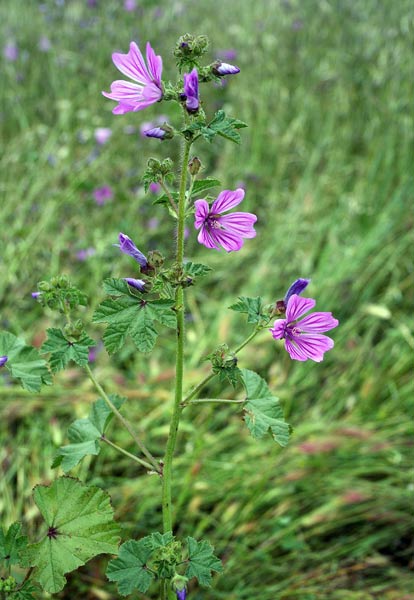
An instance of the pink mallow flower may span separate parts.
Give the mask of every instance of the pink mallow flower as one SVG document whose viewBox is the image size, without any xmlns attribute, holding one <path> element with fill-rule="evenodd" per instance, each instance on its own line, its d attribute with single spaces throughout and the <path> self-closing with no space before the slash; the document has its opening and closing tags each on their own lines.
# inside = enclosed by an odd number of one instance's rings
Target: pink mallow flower
<svg viewBox="0 0 414 600">
<path fill-rule="evenodd" d="M 257 235 L 253 226 L 257 219 L 256 215 L 250 213 L 240 212 L 236 212 L 229 214 L 222 214 L 235 207 L 243 200 L 245 193 L 243 189 L 239 188 L 233 191 L 229 190 L 222 191 L 210 207 L 205 199 L 195 201 L 195 227 L 200 230 L 198 237 L 198 242 L 209 248 L 219 249 L 220 244 L 227 252 L 240 250 L 244 242 L 243 238 L 253 238 Z"/>
<path fill-rule="evenodd" d="M 110 128 L 100 127 L 96 128 L 94 132 L 94 136 L 95 140 L 98 145 L 103 145 L 107 143 L 111 137 L 112 135 L 112 131 Z"/>
<path fill-rule="evenodd" d="M 161 79 L 162 71 L 162 60 L 161 56 L 157 56 L 148 41 L 146 48 L 146 53 L 147 65 L 145 64 L 144 59 L 136 43 L 131 42 L 128 54 L 112 53 L 112 60 L 121 73 L 132 79 L 135 83 L 122 80 L 116 80 L 111 85 L 111 93 L 101 92 L 107 98 L 120 102 L 113 110 L 113 114 L 124 114 L 131 111 L 135 112 L 144 109 L 160 100 L 163 94 Z"/>
<path fill-rule="evenodd" d="M 316 303 L 314 299 L 301 297 L 294 293 L 287 302 L 285 319 L 277 319 L 274 323 L 274 327 L 270 329 L 274 339 L 285 339 L 285 347 L 292 359 L 302 361 L 309 359 L 318 362 L 323 360 L 325 352 L 333 348 L 334 344 L 333 339 L 321 334 L 334 328 L 339 324 L 338 320 L 332 317 L 332 313 L 324 312 L 314 312 L 300 320 L 300 318 L 314 307 Z"/>
<path fill-rule="evenodd" d="M 113 197 L 113 191 L 111 187 L 107 185 L 104 185 L 104 186 L 97 188 L 93 191 L 93 196 L 96 203 L 96 204 L 101 206 L 112 199 Z"/>
</svg>

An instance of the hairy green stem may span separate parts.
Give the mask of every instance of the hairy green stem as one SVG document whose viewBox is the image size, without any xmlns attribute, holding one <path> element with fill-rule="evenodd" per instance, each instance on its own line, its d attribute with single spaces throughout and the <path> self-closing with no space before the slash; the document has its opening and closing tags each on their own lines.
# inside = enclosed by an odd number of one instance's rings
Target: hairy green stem
<svg viewBox="0 0 414 600">
<path fill-rule="evenodd" d="M 109 397 L 94 376 L 88 364 L 85 369 L 90 379 L 99 393 L 108 405 L 111 410 L 118 419 L 130 434 L 133 439 L 151 464 L 151 468 L 160 474 L 161 470 L 160 465 L 143 443 L 138 436 L 127 419 L 125 419 L 110 399 Z"/>
<path fill-rule="evenodd" d="M 171 206 L 173 210 L 176 214 L 178 217 L 178 208 L 172 196 L 170 191 L 167 186 L 164 182 L 165 181 L 161 180 L 160 185 L 163 190 L 168 198 Z"/>
<path fill-rule="evenodd" d="M 164 532 L 172 531 L 173 526 L 172 509 L 172 464 L 180 417 L 182 409 L 181 405 L 183 392 L 184 334 L 184 290 L 180 285 L 176 292 L 176 315 L 177 319 L 176 344 L 175 396 L 164 460 L 162 488 L 162 504 L 163 526 Z M 182 162 L 179 195 L 177 244 L 176 257 L 177 265 L 182 266 L 184 254 L 185 201 L 187 178 L 187 168 L 191 143 L 185 141 Z"/>
<path fill-rule="evenodd" d="M 205 398 L 201 399 L 190 400 L 186 403 L 183 402 L 181 405 L 183 408 L 186 406 L 194 404 L 211 403 L 229 403 L 238 404 L 243 403 L 246 401 L 243 399 L 235 399 L 213 398 L 208 398 L 204 399 Z"/>
<path fill-rule="evenodd" d="M 112 447 L 118 451 L 119 452 L 130 458 L 141 465 L 151 470 L 153 469 L 153 466 L 149 463 L 130 453 L 107 438 L 106 436 L 102 435 L 100 439 L 108 445 Z"/>
</svg>

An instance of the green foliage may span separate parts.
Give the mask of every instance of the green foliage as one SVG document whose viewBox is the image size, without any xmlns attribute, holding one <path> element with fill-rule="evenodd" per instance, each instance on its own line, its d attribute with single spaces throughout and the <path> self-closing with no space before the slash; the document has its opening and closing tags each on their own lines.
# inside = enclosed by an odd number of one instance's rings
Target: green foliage
<svg viewBox="0 0 414 600">
<path fill-rule="evenodd" d="M 60 275 L 50 279 L 49 281 L 42 281 L 38 283 L 38 289 L 41 293 L 37 299 L 43 306 L 46 306 L 53 310 L 57 310 L 62 313 L 64 313 L 68 310 L 72 310 L 79 306 L 79 305 L 86 306 L 87 302 L 87 296 L 71 283 L 70 279 L 65 275 Z"/>
<path fill-rule="evenodd" d="M 104 335 L 103 340 L 108 353 L 111 354 L 120 349 L 123 345 L 127 336 L 132 338 L 138 350 L 142 352 L 150 352 L 154 346 L 158 335 L 154 322 L 155 321 L 173 329 L 176 325 L 176 318 L 173 309 L 174 301 L 165 299 L 157 300 L 143 300 L 131 295 L 122 295 L 115 299 L 109 298 L 103 301 L 96 310 L 93 317 L 93 322 L 105 322 L 109 323 Z"/>
<path fill-rule="evenodd" d="M 106 294 L 112 296 L 128 295 L 133 295 L 130 287 L 124 279 L 114 278 L 108 278 L 103 281 L 103 287 Z M 134 289 L 134 291 L 138 293 L 138 290 Z"/>
<path fill-rule="evenodd" d="M 206 191 L 212 188 L 216 187 L 221 186 L 221 182 L 217 179 L 211 178 L 207 178 L 203 179 L 194 181 L 191 192 L 191 197 L 195 197 L 200 195 Z"/>
<path fill-rule="evenodd" d="M 154 158 L 150 158 L 147 163 L 147 167 L 142 178 L 144 185 L 145 192 L 147 192 L 151 183 L 158 183 L 164 181 L 169 184 L 173 183 L 175 178 L 173 170 L 173 163 L 171 159 L 167 158 L 161 161 Z"/>
<path fill-rule="evenodd" d="M 154 574 L 148 570 L 147 565 L 153 551 L 146 537 L 138 541 L 129 540 L 121 545 L 119 549 L 119 554 L 117 558 L 110 561 L 107 568 L 106 573 L 109 580 L 118 583 L 118 590 L 121 595 L 125 596 L 131 593 L 135 590 L 145 593 L 148 589 L 151 583 L 154 578 Z"/>
<path fill-rule="evenodd" d="M 47 530 L 39 542 L 28 545 L 21 553 L 23 565 L 37 567 L 33 577 L 47 593 L 57 593 L 63 588 L 66 582 L 65 574 L 74 570 L 95 556 L 104 553 L 114 554 L 118 552 L 119 536 L 119 528 L 113 519 L 113 511 L 108 494 L 99 488 L 85 485 L 78 480 L 66 477 L 55 480 L 50 486 L 37 485 L 34 489 L 33 497 L 46 523 Z"/>
<path fill-rule="evenodd" d="M 219 572 L 222 571 L 222 566 L 221 562 L 214 554 L 214 549 L 208 541 L 204 540 L 199 542 L 191 537 L 187 537 L 188 553 L 188 565 L 185 574 L 187 578 L 196 577 L 200 584 L 204 586 L 210 586 L 212 579 L 211 571 Z"/>
<path fill-rule="evenodd" d="M 242 296 L 240 296 L 237 302 L 229 306 L 229 310 L 230 309 L 237 312 L 244 313 L 248 315 L 247 320 L 248 323 L 258 323 L 262 321 L 266 317 L 264 313 L 263 303 L 263 299 L 260 297 L 251 298 Z"/>
<path fill-rule="evenodd" d="M 89 348 L 96 345 L 95 341 L 88 336 L 84 331 L 77 340 L 68 340 L 61 329 L 51 328 L 47 330 L 48 336 L 41 349 L 42 354 L 50 353 L 49 363 L 52 372 L 56 372 L 65 368 L 70 360 L 81 366 L 85 366 L 88 362 Z"/>
<path fill-rule="evenodd" d="M 183 131 L 184 136 L 191 138 L 195 136 L 200 135 L 206 140 L 211 143 L 214 139 L 216 135 L 223 137 L 238 144 L 242 141 L 238 130 L 247 127 L 247 124 L 237 119 L 226 116 L 224 110 L 220 110 L 215 113 L 213 120 L 207 124 L 202 120 L 195 121 Z"/>
<path fill-rule="evenodd" d="M 114 415 L 111 410 L 103 399 L 98 399 L 92 406 L 89 416 L 86 418 L 76 420 L 68 429 L 68 438 L 71 443 L 60 448 L 53 463 L 53 467 L 61 466 L 64 472 L 66 473 L 76 466 L 86 455 L 98 455 L 102 446 L 99 442 L 106 430 Z M 110 394 L 109 397 L 113 404 L 119 409 L 126 399 L 114 394 Z"/>
<path fill-rule="evenodd" d="M 7 369 L 13 378 L 18 379 L 23 388 L 31 392 L 36 392 L 40 391 L 42 385 L 51 385 L 52 381 L 48 370 L 46 361 L 41 358 L 35 348 L 28 346 L 20 339 L 8 332 L 0 332 L 0 356 L 6 355 L 8 360 L 3 368 Z"/>
<path fill-rule="evenodd" d="M 21 523 L 16 522 L 11 525 L 5 534 L 3 528 L 0 527 L 0 566 L 2 565 L 7 568 L 11 565 L 19 563 L 19 553 L 27 544 L 27 536 L 21 535 Z"/>
<path fill-rule="evenodd" d="M 201 263 L 194 263 L 190 261 L 184 264 L 183 271 L 185 276 L 194 278 L 206 276 L 212 269 L 212 268 Z"/>
<path fill-rule="evenodd" d="M 237 365 L 238 361 L 237 356 L 229 350 L 228 344 L 222 344 L 214 351 L 206 356 L 206 360 L 210 360 L 212 365 L 213 372 L 219 376 L 219 381 L 222 382 L 228 380 L 234 388 L 240 380 L 241 376 L 241 372 Z"/>
<path fill-rule="evenodd" d="M 247 396 L 246 401 L 243 406 L 245 413 L 245 421 L 253 437 L 259 439 L 269 432 L 275 441 L 282 446 L 286 446 L 289 440 L 291 428 L 286 422 L 278 399 L 273 395 L 264 379 L 254 372 L 243 368 L 241 372 Z"/>
</svg>

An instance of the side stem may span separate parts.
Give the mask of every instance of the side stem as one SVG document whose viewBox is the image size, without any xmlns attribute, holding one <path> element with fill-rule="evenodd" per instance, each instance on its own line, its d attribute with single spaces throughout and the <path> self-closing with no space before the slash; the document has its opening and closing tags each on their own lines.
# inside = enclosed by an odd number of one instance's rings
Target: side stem
<svg viewBox="0 0 414 600">
<path fill-rule="evenodd" d="M 172 494 L 171 490 L 172 468 L 173 455 L 175 448 L 180 417 L 182 409 L 181 405 L 183 393 L 184 332 L 184 314 L 185 310 L 184 299 L 184 289 L 179 285 L 176 292 L 176 313 L 177 317 L 176 348 L 175 393 L 174 399 L 174 403 L 166 449 L 164 460 L 162 485 L 162 504 L 163 526 L 164 532 L 172 531 L 173 526 L 172 511 Z M 176 261 L 179 266 L 183 265 L 184 249 L 185 207 L 185 196 L 187 180 L 187 168 L 191 143 L 185 141 L 182 163 L 180 186 L 179 195 L 177 244 Z"/>
</svg>

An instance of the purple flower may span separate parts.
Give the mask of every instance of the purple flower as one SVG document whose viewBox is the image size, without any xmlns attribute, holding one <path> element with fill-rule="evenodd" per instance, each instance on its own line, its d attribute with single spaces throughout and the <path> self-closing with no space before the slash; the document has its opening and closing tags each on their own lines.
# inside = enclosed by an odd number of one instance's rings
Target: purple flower
<svg viewBox="0 0 414 600">
<path fill-rule="evenodd" d="M 168 120 L 168 117 L 164 115 L 160 115 L 151 121 L 148 121 L 142 122 L 139 128 L 140 132 L 141 137 L 146 137 L 146 131 L 162 125 Z"/>
<path fill-rule="evenodd" d="M 96 252 L 95 248 L 91 247 L 88 248 L 79 250 L 76 254 L 77 259 L 80 261 L 85 261 L 92 256 L 94 256 Z"/>
<path fill-rule="evenodd" d="M 145 131 L 145 136 L 155 138 L 162 140 L 166 138 L 167 133 L 165 130 L 159 127 L 156 127 L 149 130 Z"/>
<path fill-rule="evenodd" d="M 31 294 L 32 298 L 36 299 L 40 297 L 39 296 L 43 293 L 39 291 L 35 291 L 37 292 L 32 292 Z"/>
<path fill-rule="evenodd" d="M 141 292 L 145 292 L 145 283 L 143 280 L 131 278 L 123 278 L 128 284 L 130 286 L 136 289 Z"/>
<path fill-rule="evenodd" d="M 136 8 L 136 1 L 134 0 L 124 0 L 124 10 L 128 12 L 133 12 Z"/>
<path fill-rule="evenodd" d="M 96 204 L 101 206 L 105 204 L 105 203 L 113 198 L 113 191 L 111 187 L 107 185 L 104 185 L 103 187 L 97 188 L 93 191 L 93 196 L 96 203 Z"/>
<path fill-rule="evenodd" d="M 5 356 L 0 356 L 0 367 L 4 366 L 8 360 L 8 356 L 4 355 Z"/>
<path fill-rule="evenodd" d="M 94 134 L 95 140 L 99 145 L 103 145 L 109 140 L 112 135 L 112 130 L 109 128 L 96 128 Z"/>
<path fill-rule="evenodd" d="M 184 91 L 185 101 L 186 107 L 189 112 L 196 112 L 199 108 L 198 85 L 198 74 L 196 68 L 195 68 L 189 73 L 184 74 Z"/>
<path fill-rule="evenodd" d="M 187 596 L 187 592 L 186 588 L 184 588 L 180 590 L 176 590 L 176 594 L 177 600 L 186 600 Z"/>
<path fill-rule="evenodd" d="M 128 81 L 120 80 L 114 81 L 111 85 L 111 93 L 102 92 L 104 96 L 110 99 L 120 102 L 113 110 L 113 114 L 124 114 L 131 111 L 135 112 L 143 109 L 160 100 L 163 94 L 161 81 L 162 69 L 162 58 L 156 55 L 148 41 L 146 47 L 146 52 L 147 66 L 145 63 L 142 54 L 135 42 L 131 42 L 128 54 L 114 53 L 111 58 L 120 72 L 137 83 L 132 83 Z"/>
<path fill-rule="evenodd" d="M 310 282 L 310 279 L 306 279 L 300 278 L 296 280 L 292 283 L 292 284 L 288 289 L 284 298 L 284 303 L 287 304 L 289 299 L 293 294 L 300 295 L 303 290 L 307 287 Z"/>
<path fill-rule="evenodd" d="M 133 258 L 139 263 L 141 267 L 145 269 L 148 265 L 147 259 L 143 253 L 139 251 L 133 242 L 126 234 L 120 233 L 119 236 L 119 244 L 115 244 L 115 246 L 119 247 L 122 252 L 129 255 Z"/>
<path fill-rule="evenodd" d="M 223 76 L 236 74 L 240 72 L 240 68 L 237 67 L 237 66 L 226 63 L 224 63 L 220 61 L 216 61 L 212 66 L 212 70 L 215 75 L 219 76 Z"/>
<path fill-rule="evenodd" d="M 316 303 L 314 299 L 301 297 L 296 294 L 292 294 L 289 298 L 286 309 L 286 319 L 277 319 L 274 323 L 274 327 L 270 329 L 274 339 L 285 339 L 285 347 L 292 359 L 302 361 L 309 359 L 319 362 L 323 360 L 325 352 L 333 348 L 334 344 L 333 339 L 321 334 L 334 328 L 338 325 L 338 320 L 332 317 L 332 313 L 322 312 L 318 312 L 312 313 L 300 320 L 297 320 L 314 307 Z"/>
<path fill-rule="evenodd" d="M 222 191 L 210 207 L 205 199 L 195 201 L 195 226 L 197 230 L 201 228 L 198 238 L 198 242 L 209 248 L 219 249 L 219 244 L 228 252 L 240 250 L 243 245 L 243 238 L 252 238 L 256 236 L 256 232 L 253 226 L 257 219 L 256 215 L 249 213 L 239 212 L 223 215 L 223 213 L 238 205 L 243 200 L 245 193 L 243 189 L 239 188 L 234 191 L 228 190 Z"/>
<path fill-rule="evenodd" d="M 19 55 L 19 51 L 18 47 L 15 43 L 11 42 L 9 42 L 4 46 L 3 53 L 4 57 L 7 61 L 12 62 L 16 61 L 17 60 Z"/>
<path fill-rule="evenodd" d="M 149 185 L 149 191 L 154 194 L 158 194 L 161 190 L 161 186 L 159 183 L 153 182 Z"/>
</svg>

